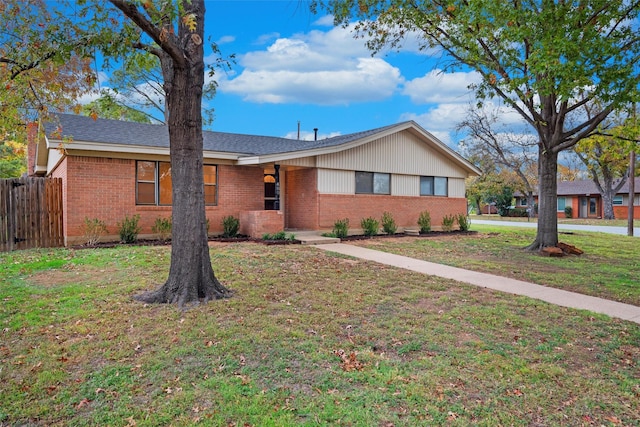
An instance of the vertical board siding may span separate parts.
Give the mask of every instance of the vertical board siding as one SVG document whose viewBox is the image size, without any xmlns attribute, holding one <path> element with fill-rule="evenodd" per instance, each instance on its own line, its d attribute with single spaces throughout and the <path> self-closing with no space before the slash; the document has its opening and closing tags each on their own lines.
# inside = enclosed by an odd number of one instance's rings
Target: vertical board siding
<svg viewBox="0 0 640 427">
<path fill-rule="evenodd" d="M 62 180 L 58 178 L 27 178 L 0 180 L 0 251 L 7 251 L 40 247 L 52 247 L 63 246 Z"/>
<path fill-rule="evenodd" d="M 355 194 L 355 175 L 354 171 L 342 170 L 336 170 L 318 169 L 318 190 L 320 193 L 337 194 Z"/>
<path fill-rule="evenodd" d="M 438 176 L 466 178 L 467 173 L 458 166 L 453 161 L 430 146 L 408 131 L 403 131 L 379 139 L 370 143 L 337 153 L 318 156 L 317 166 L 321 168 L 368 171 L 405 174 L 409 175 Z"/>
<path fill-rule="evenodd" d="M 396 174 L 391 175 L 391 195 L 398 196 L 419 196 L 420 190 L 420 180 L 419 176 L 402 175 Z"/>
<path fill-rule="evenodd" d="M 448 178 L 448 196 L 455 198 L 466 198 L 465 191 L 465 180 L 460 178 Z"/>
</svg>

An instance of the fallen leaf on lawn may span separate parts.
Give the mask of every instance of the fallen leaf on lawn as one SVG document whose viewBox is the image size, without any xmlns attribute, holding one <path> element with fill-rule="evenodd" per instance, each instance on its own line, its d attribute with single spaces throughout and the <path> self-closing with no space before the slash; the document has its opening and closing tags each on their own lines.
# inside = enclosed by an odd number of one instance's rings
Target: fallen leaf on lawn
<svg viewBox="0 0 640 427">
<path fill-rule="evenodd" d="M 605 417 L 606 420 L 611 422 L 615 424 L 621 424 L 622 422 L 622 420 L 615 416 L 611 416 L 609 417 Z"/>
<path fill-rule="evenodd" d="M 364 364 L 356 359 L 356 353 L 352 352 L 347 355 L 345 351 L 341 349 L 334 351 L 334 354 L 339 357 L 342 361 L 339 366 L 345 371 L 352 371 L 356 370 L 359 371 L 364 368 Z"/>
<path fill-rule="evenodd" d="M 86 398 L 84 399 L 82 399 L 76 406 L 77 409 L 79 409 L 85 406 L 89 405 L 90 402 L 91 401 Z"/>
</svg>

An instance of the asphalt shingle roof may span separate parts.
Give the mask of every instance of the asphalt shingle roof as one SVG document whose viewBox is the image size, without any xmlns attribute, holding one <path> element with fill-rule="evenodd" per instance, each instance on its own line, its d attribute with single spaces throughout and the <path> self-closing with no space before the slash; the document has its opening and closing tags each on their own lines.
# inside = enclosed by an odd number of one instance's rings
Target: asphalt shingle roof
<svg viewBox="0 0 640 427">
<path fill-rule="evenodd" d="M 89 117 L 67 114 L 58 114 L 58 123 L 53 122 L 45 125 L 45 130 L 49 139 L 60 139 L 60 135 L 56 136 L 55 131 L 59 123 L 62 130 L 62 137 L 78 141 L 111 144 L 130 145 L 165 148 L 169 148 L 169 138 L 167 125 L 147 124 L 105 119 L 93 119 Z M 370 130 L 314 141 L 295 140 L 285 138 L 207 131 L 203 132 L 204 150 L 216 152 L 235 153 L 247 156 L 255 156 L 293 152 L 319 148 L 337 146 L 376 134 L 400 124 L 394 124 Z"/>
<path fill-rule="evenodd" d="M 595 184 L 592 180 L 577 180 L 575 181 L 559 181 L 557 184 L 557 195 L 560 196 L 583 195 L 591 194 L 595 195 L 600 193 Z M 629 190 L 629 182 L 627 181 L 618 192 L 618 194 L 628 194 Z M 636 177 L 634 183 L 635 194 L 636 193 L 640 192 L 640 177 Z"/>
</svg>

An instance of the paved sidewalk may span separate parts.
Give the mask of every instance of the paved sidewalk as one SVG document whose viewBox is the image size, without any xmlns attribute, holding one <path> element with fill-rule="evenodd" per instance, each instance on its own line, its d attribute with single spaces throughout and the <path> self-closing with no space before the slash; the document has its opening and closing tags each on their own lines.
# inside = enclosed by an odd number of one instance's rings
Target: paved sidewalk
<svg viewBox="0 0 640 427">
<path fill-rule="evenodd" d="M 612 317 L 630 321 L 640 324 L 640 307 L 544 286 L 491 274 L 471 271 L 420 260 L 342 243 L 330 243 L 328 244 L 319 244 L 315 247 L 328 251 L 334 252 L 430 275 L 446 278 L 473 285 L 518 295 L 523 295 L 557 305 L 572 308 L 581 309 L 608 315 Z"/>
</svg>

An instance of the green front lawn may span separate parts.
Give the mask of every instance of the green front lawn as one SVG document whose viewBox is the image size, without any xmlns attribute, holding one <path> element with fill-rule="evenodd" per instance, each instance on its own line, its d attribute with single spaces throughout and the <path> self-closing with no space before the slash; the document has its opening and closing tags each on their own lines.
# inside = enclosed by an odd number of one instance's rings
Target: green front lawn
<svg viewBox="0 0 640 427">
<path fill-rule="evenodd" d="M 133 301 L 131 296 L 156 287 L 167 276 L 169 247 L 125 247 L 91 250 L 39 250 L 0 254 L 0 325 L 0 425 L 99 426 L 294 426 L 539 425 L 640 425 L 640 325 L 504 294 L 298 246 L 268 246 L 246 243 L 214 245 L 211 256 L 219 279 L 236 292 L 235 297 L 180 312 L 173 306 L 148 306 Z M 460 242 L 439 249 L 456 253 Z"/>
<path fill-rule="evenodd" d="M 585 251 L 584 255 L 558 258 L 543 257 L 522 249 L 535 240 L 535 229 L 480 225 L 471 223 L 471 230 L 479 231 L 477 235 L 453 235 L 433 238 L 429 237 L 367 240 L 352 243 L 371 248 L 443 264 L 510 277 L 539 284 L 627 303 L 640 306 L 640 238 L 598 233 L 581 232 L 559 233 L 560 241 L 573 245 Z"/>
</svg>

